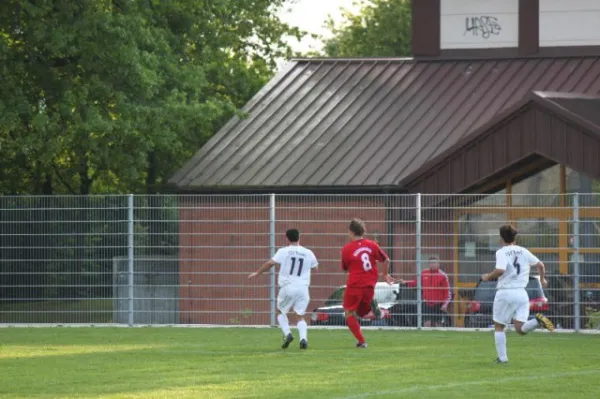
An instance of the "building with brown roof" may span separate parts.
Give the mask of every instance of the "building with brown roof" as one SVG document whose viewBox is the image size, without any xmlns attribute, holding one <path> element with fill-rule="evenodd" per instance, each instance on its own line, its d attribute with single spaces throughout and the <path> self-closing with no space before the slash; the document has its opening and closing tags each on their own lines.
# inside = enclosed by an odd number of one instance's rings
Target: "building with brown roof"
<svg viewBox="0 0 600 399">
<path fill-rule="evenodd" d="M 193 270 L 216 267 L 209 259 L 227 257 L 227 245 L 248 246 L 242 257 L 256 260 L 248 270 L 266 256 L 268 224 L 268 205 L 260 194 L 279 193 L 278 220 L 291 221 L 309 235 L 303 244 L 327 246 L 318 254 L 321 259 L 336 259 L 345 237 L 330 235 L 334 231 L 345 231 L 345 220 L 354 216 L 353 200 L 336 194 L 428 194 L 503 193 L 491 203 L 485 196 L 461 210 L 440 208 L 445 196 L 430 197 L 425 206 L 423 247 L 445 259 L 455 287 L 471 287 L 494 253 L 478 250 L 487 244 L 476 239 L 475 260 L 459 251 L 472 236 L 481 237 L 482 220 L 490 220 L 492 228 L 503 221 L 513 221 L 521 230 L 543 238 L 528 244 L 550 267 L 551 272 L 567 274 L 573 249 L 569 246 L 573 213 L 567 193 L 582 193 L 582 254 L 593 261 L 600 253 L 596 221 L 600 221 L 600 205 L 591 194 L 600 191 L 600 32 L 547 28 L 561 18 L 565 25 L 588 12 L 600 17 L 600 2 L 570 1 L 565 11 L 565 2 L 517 0 L 491 2 L 493 10 L 466 10 L 467 0 L 421 0 L 413 4 L 413 59 L 294 59 L 243 108 L 247 118 L 233 118 L 169 181 L 183 192 L 221 194 L 244 194 L 245 225 L 238 211 L 203 213 L 209 200 L 190 196 L 181 217 L 181 244 L 182 287 L 193 287 L 202 281 L 214 287 L 237 278 L 241 287 L 244 276 L 196 275 Z M 413 197 L 370 196 L 371 210 L 360 211 L 372 230 L 387 237 L 386 245 L 395 261 L 395 272 L 414 272 L 414 222 L 398 208 L 414 207 Z M 181 301 L 182 322 L 203 322 L 201 314 L 186 311 L 210 310 L 210 300 L 187 304 Z M 236 239 L 225 234 L 230 226 L 207 226 L 192 221 L 213 218 L 236 221 Z M 315 298 L 326 297 L 333 282 L 327 277 L 317 277 Z M 240 287 L 236 293 L 240 298 L 269 296 L 266 289 Z M 181 297 L 219 297 L 219 289 L 187 290 Z M 590 275 L 589 282 L 597 281 L 600 265 L 594 261 L 583 271 Z M 210 239 L 214 248 L 206 249 L 206 236 L 190 234 L 198 230 L 218 234 Z M 520 194 L 552 194 L 534 200 Z M 231 201 L 230 197 L 214 197 L 211 201 Z M 311 198 L 284 194 L 314 194 Z M 278 223 L 278 231 L 284 231 L 287 223 Z M 258 315 L 252 324 L 265 322 Z M 472 209 L 484 205 L 488 210 Z"/>
</svg>

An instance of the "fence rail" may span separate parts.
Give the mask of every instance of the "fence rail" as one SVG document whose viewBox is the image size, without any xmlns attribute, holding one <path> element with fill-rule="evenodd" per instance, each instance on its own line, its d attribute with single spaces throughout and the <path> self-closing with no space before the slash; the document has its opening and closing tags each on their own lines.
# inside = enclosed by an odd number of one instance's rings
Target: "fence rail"
<svg viewBox="0 0 600 399">
<path fill-rule="evenodd" d="M 411 327 L 489 327 L 494 289 L 479 283 L 480 275 L 494 269 L 495 251 L 499 247 L 498 226 L 510 222 L 518 227 L 520 244 L 527 247 L 547 265 L 549 285 L 541 291 L 536 280 L 530 283 L 531 313 L 544 310 L 561 329 L 600 329 L 600 194 L 539 195 L 416 195 L 241 195 L 0 197 L 0 324 L 56 324 L 175 325 L 180 324 L 251 325 L 275 325 L 276 271 L 250 283 L 246 277 L 285 244 L 284 232 L 293 226 L 301 230 L 301 243 L 315 251 L 321 268 L 312 278 L 310 312 L 312 325 L 344 325 L 340 307 L 344 281 L 339 259 L 340 249 L 347 241 L 347 222 L 355 216 L 367 221 L 367 236 L 377 241 L 392 259 L 392 275 L 409 284 L 377 285 L 377 296 L 385 318 L 376 321 L 370 314 L 361 321 L 365 325 Z M 446 310 L 432 305 L 432 296 L 445 297 L 445 287 L 429 287 L 425 277 L 435 262 L 430 259 L 438 259 L 439 269 L 448 276 L 450 300 Z"/>
</svg>

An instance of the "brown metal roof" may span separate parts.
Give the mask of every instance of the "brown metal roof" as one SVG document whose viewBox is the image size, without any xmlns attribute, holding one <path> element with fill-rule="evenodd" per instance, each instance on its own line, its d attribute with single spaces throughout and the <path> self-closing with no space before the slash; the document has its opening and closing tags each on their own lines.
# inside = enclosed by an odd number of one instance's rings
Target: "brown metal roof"
<svg viewBox="0 0 600 399">
<path fill-rule="evenodd" d="M 579 57 L 551 58 L 432 60 L 393 59 L 330 59 L 296 60 L 270 82 L 243 109 L 250 116 L 245 119 L 233 118 L 169 181 L 181 188 L 284 187 L 312 188 L 352 186 L 356 187 L 401 186 L 407 177 L 500 113 L 521 100 L 534 90 L 600 94 L 600 61 L 598 57 Z"/>
<path fill-rule="evenodd" d="M 460 141 L 407 177 L 404 182 L 409 191 L 425 193 L 455 193 L 464 192 L 493 181 L 495 176 L 501 176 L 511 170 L 520 168 L 537 160 L 540 165 L 548 166 L 553 163 L 565 164 L 594 178 L 600 179 L 600 131 L 600 97 L 562 93 L 533 92 L 517 103 L 500 113 L 471 134 Z"/>
</svg>

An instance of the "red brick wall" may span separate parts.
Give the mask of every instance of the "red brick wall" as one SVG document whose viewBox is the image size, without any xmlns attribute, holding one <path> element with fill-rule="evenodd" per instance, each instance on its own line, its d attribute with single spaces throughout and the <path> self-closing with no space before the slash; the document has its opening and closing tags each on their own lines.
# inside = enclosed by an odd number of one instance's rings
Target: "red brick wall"
<svg viewBox="0 0 600 399">
<path fill-rule="evenodd" d="M 266 324 L 270 323 L 269 277 L 265 275 L 252 282 L 248 282 L 247 275 L 258 268 L 270 256 L 269 217 L 269 198 L 265 196 L 244 202 L 232 197 L 189 197 L 180 203 L 180 241 L 181 323 L 202 324 Z M 394 220 L 393 232 L 388 231 L 386 207 L 382 197 L 345 197 L 279 196 L 276 202 L 276 248 L 286 245 L 285 230 L 296 226 L 301 232 L 301 244 L 313 250 L 320 262 L 319 272 L 312 275 L 310 310 L 323 304 L 335 288 L 345 283 L 340 267 L 340 250 L 347 241 L 347 222 L 354 217 L 359 217 L 367 222 L 368 237 L 377 239 L 392 258 L 395 277 L 409 278 L 415 275 L 415 221 Z M 453 264 L 453 250 L 452 223 L 448 222 L 423 223 L 422 252 L 436 252 L 445 261 L 444 270 L 451 276 Z M 393 249 L 387 248 L 389 233 L 394 234 Z M 439 215 L 441 220 L 452 220 L 445 215 Z"/>
</svg>

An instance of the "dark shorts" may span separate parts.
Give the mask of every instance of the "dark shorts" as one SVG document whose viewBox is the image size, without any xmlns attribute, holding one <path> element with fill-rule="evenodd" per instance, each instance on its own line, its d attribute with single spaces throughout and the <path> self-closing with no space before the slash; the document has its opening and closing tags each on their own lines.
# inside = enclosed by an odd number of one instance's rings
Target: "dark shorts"
<svg viewBox="0 0 600 399">
<path fill-rule="evenodd" d="M 441 323 L 446 313 L 441 310 L 442 304 L 436 304 L 430 305 L 423 302 L 422 308 L 423 322 L 428 321 L 432 323 Z"/>
</svg>

